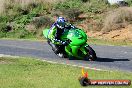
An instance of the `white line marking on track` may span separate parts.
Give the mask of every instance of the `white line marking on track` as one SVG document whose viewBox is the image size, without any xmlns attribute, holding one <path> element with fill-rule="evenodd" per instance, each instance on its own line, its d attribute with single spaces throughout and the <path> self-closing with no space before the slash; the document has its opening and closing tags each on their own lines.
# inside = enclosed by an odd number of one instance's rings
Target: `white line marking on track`
<svg viewBox="0 0 132 88">
<path fill-rule="evenodd" d="M 38 60 L 39 60 L 51 63 L 56 64 L 62 64 L 71 66 L 75 67 L 79 67 L 82 68 L 82 67 L 86 69 L 89 69 L 99 71 L 109 71 L 107 70 L 100 69 L 93 67 L 88 67 L 79 65 L 75 65 L 64 63 L 60 63 L 52 61 L 45 60 L 37 59 Z M 110 72 L 112 72 L 111 70 Z"/>
<path fill-rule="evenodd" d="M 89 69 L 99 71 L 108 71 L 108 70 L 96 69 L 98 68 L 92 67 L 88 67 L 79 65 L 75 65 L 74 63 L 74 65 L 65 63 L 61 63 L 53 61 L 49 61 L 45 59 L 35 59 L 38 60 L 50 63 L 55 64 L 62 64 L 71 66 L 75 67 L 79 67 L 82 68 L 82 67 L 86 69 Z M 10 55 L 0 54 L 0 57 L 6 57 L 19 58 L 19 56 L 14 56 Z M 112 72 L 112 71 L 111 70 L 111 72 Z"/>
<path fill-rule="evenodd" d="M 0 57 L 8 57 L 19 58 L 19 56 L 14 56 L 10 55 L 0 54 Z"/>
</svg>

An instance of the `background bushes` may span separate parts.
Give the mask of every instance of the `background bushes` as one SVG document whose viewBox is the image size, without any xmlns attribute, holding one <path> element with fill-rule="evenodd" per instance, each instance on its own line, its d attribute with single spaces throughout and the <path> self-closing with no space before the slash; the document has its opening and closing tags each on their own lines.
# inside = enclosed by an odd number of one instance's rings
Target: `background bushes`
<svg viewBox="0 0 132 88">
<path fill-rule="evenodd" d="M 112 11 L 109 12 L 107 17 L 105 18 L 104 23 L 104 29 L 103 27 L 102 31 L 107 32 L 114 30 L 121 29 L 119 28 L 124 28 L 126 26 L 130 24 L 132 24 L 132 7 L 121 7 L 123 8 L 114 9 L 116 10 Z"/>
<path fill-rule="evenodd" d="M 47 27 L 49 28 L 50 26 L 53 22 L 53 16 L 55 13 L 61 16 L 62 16 L 66 17 L 69 21 L 76 25 L 83 24 L 86 26 L 88 30 L 105 31 L 109 31 L 117 29 L 124 26 L 129 23 L 130 25 L 131 23 L 131 12 L 130 10 L 121 9 L 121 11 L 117 10 L 112 10 L 118 8 L 118 6 L 112 5 L 114 6 L 110 6 L 106 1 L 107 0 L 0 0 L 0 25 L 0 37 L 27 38 L 39 36 L 40 37 L 42 36 L 41 33 L 43 29 Z M 132 4 L 131 0 L 127 0 L 127 1 L 129 4 L 130 7 Z M 126 12 L 122 13 L 121 12 L 123 11 L 122 10 Z M 116 14 L 113 16 L 112 18 L 112 14 Z M 109 15 L 108 13 L 109 11 Z"/>
</svg>

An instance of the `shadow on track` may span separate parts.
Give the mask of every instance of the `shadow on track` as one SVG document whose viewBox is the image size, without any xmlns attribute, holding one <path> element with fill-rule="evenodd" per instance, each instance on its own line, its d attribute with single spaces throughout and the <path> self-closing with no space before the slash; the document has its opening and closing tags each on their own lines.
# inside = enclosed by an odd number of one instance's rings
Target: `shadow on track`
<svg viewBox="0 0 132 88">
<path fill-rule="evenodd" d="M 128 59 L 123 59 L 117 58 L 119 59 L 109 58 L 105 58 L 97 57 L 97 61 L 96 59 L 95 62 L 109 62 L 122 61 L 131 61 Z M 68 60 L 80 60 L 82 59 L 69 58 L 71 59 Z M 83 61 L 90 61 L 88 60 L 82 60 Z M 67 57 L 67 59 L 68 59 L 68 58 Z"/>
<path fill-rule="evenodd" d="M 116 59 L 110 58 L 104 58 L 98 57 L 96 61 L 99 62 L 109 62 L 122 61 L 131 61 L 128 59 L 119 59 L 121 58 Z"/>
</svg>

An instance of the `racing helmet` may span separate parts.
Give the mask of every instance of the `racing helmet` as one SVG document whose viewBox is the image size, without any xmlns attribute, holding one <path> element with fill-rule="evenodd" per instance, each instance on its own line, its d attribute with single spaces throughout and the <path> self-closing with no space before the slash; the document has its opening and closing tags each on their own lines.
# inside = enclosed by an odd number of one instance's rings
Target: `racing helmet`
<svg viewBox="0 0 132 88">
<path fill-rule="evenodd" d="M 62 17 L 58 17 L 57 22 L 57 27 L 61 29 L 65 28 L 66 22 L 65 24 L 66 20 Z"/>
</svg>

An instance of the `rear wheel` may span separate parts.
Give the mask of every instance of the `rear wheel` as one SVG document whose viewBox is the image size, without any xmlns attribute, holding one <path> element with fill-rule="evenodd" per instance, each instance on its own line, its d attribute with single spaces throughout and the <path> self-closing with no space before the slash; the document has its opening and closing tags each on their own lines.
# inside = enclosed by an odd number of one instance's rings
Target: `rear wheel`
<svg viewBox="0 0 132 88">
<path fill-rule="evenodd" d="M 87 60 L 94 61 L 98 58 L 97 57 L 95 51 L 89 46 L 87 46 L 86 49 L 88 50 L 88 54 L 85 59 Z"/>
</svg>

